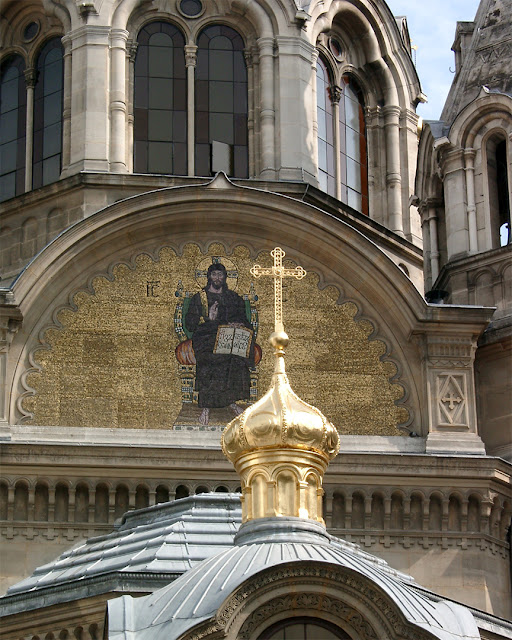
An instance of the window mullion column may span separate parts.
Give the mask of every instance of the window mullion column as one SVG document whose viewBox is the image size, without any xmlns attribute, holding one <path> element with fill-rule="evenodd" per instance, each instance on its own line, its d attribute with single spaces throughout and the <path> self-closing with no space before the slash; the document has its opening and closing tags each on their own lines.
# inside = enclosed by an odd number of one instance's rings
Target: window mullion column
<svg viewBox="0 0 512 640">
<path fill-rule="evenodd" d="M 185 62 L 187 70 L 187 172 L 189 176 L 195 176 L 195 69 L 197 62 L 197 46 L 192 44 L 185 45 Z"/>
<path fill-rule="evenodd" d="M 469 240 L 469 253 L 475 253 L 478 251 L 478 245 L 476 211 L 474 179 L 474 160 L 477 152 L 473 149 L 469 148 L 464 150 L 464 154 L 466 181 L 466 195 L 467 209 Z"/>
<path fill-rule="evenodd" d="M 62 39 L 62 43 L 64 50 L 63 60 L 64 68 L 63 93 L 62 130 L 62 160 L 61 175 L 69 167 L 71 155 L 71 88 L 72 80 L 71 76 L 72 68 L 72 45 L 70 37 L 66 35 Z"/>
<path fill-rule="evenodd" d="M 34 90 L 37 78 L 37 70 L 31 67 L 24 72 L 26 87 L 26 95 L 27 99 L 26 106 L 26 130 L 25 153 L 25 193 L 32 189 L 33 162 L 33 142 L 34 120 Z"/>
<path fill-rule="evenodd" d="M 127 69 L 127 84 L 128 88 L 127 109 L 126 145 L 127 153 L 127 167 L 128 171 L 133 173 L 134 167 L 133 157 L 134 151 L 134 117 L 135 85 L 134 81 L 135 71 L 135 62 L 138 45 L 138 43 L 128 39 L 126 49 L 126 54 L 128 62 Z"/>
<path fill-rule="evenodd" d="M 244 50 L 244 56 L 247 68 L 248 92 L 248 161 L 249 177 L 255 176 L 256 172 L 255 165 L 254 130 L 255 126 L 254 117 L 255 110 L 254 105 L 254 79 L 253 58 L 251 50 Z"/>
<path fill-rule="evenodd" d="M 331 85 L 329 88 L 329 96 L 332 104 L 333 120 L 333 141 L 334 155 L 335 177 L 335 192 L 337 200 L 341 200 L 341 179 L 340 136 L 339 108 L 339 104 L 342 94 L 342 89 L 336 85 Z"/>
</svg>

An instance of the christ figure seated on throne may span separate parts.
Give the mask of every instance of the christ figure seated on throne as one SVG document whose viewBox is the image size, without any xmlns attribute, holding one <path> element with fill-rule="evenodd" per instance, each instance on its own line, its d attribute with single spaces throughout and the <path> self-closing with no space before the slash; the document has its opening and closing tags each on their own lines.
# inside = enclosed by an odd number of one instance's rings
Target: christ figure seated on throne
<svg viewBox="0 0 512 640">
<path fill-rule="evenodd" d="M 195 364 L 194 394 L 184 394 L 184 402 L 197 400 L 197 404 L 200 409 L 199 424 L 206 426 L 210 420 L 210 409 L 229 408 L 234 416 L 243 411 L 236 401 L 249 402 L 255 390 L 255 366 L 261 358 L 261 349 L 255 342 L 255 330 L 257 326 L 256 310 L 252 308 L 247 296 L 242 297 L 228 287 L 228 271 L 218 258 L 207 268 L 207 285 L 189 299 L 187 295 L 177 314 L 182 320 L 175 325 L 178 333 L 184 333 L 187 338 L 176 347 L 176 356 L 183 372 L 191 374 Z M 190 376 L 183 387 L 192 386 Z"/>
</svg>

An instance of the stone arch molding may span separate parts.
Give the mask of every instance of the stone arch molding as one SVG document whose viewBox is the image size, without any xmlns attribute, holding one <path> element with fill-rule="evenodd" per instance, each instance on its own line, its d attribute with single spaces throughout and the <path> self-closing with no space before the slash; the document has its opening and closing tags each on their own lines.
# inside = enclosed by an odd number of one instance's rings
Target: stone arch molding
<svg viewBox="0 0 512 640">
<path fill-rule="evenodd" d="M 256 640 L 263 631 L 274 623 L 294 616 L 319 617 L 332 623 L 346 632 L 355 640 L 434 640 L 435 636 L 407 620 L 400 608 L 382 589 L 355 571 L 332 565 L 300 562 L 268 569 L 247 580 L 226 598 L 214 617 L 201 623 L 180 636 L 179 640 L 201 640 L 209 638 L 224 638 L 228 640 Z"/>
<path fill-rule="evenodd" d="M 354 303 L 356 310 L 354 321 L 369 323 L 368 340 L 383 342 L 381 359 L 392 361 L 396 368 L 392 382 L 402 384 L 404 392 L 401 402 L 407 403 L 411 421 L 418 407 L 418 383 L 409 363 L 414 352 L 409 336 L 426 306 L 413 285 L 398 267 L 374 244 L 352 227 L 310 206 L 287 197 L 246 187 L 236 187 L 220 175 L 210 183 L 159 190 L 117 202 L 74 225 L 48 245 L 28 266 L 13 285 L 13 293 L 24 318 L 23 327 L 15 337 L 10 352 L 11 424 L 20 418 L 21 395 L 33 393 L 26 381 L 28 372 L 35 369 L 34 351 L 46 347 L 44 335 L 50 326 L 62 328 L 57 315 L 65 308 L 76 310 L 74 297 L 78 291 L 93 293 L 93 279 L 101 275 L 112 282 L 116 265 L 123 264 L 134 270 L 137 256 L 145 254 L 155 261 L 163 247 L 171 247 L 179 256 L 188 244 L 195 243 L 205 254 L 211 242 L 221 240 L 228 256 L 238 245 L 244 245 L 254 257 L 280 243 L 289 256 L 317 275 L 319 290 L 333 285 L 339 293 L 339 302 Z"/>
</svg>

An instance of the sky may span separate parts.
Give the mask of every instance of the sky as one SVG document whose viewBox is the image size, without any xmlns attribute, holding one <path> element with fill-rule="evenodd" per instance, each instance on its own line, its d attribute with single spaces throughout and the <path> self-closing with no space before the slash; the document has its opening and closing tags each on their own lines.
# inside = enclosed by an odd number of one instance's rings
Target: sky
<svg viewBox="0 0 512 640">
<path fill-rule="evenodd" d="M 452 82 L 455 59 L 451 47 L 453 43 L 457 21 L 473 21 L 479 4 L 479 0 L 386 0 L 394 16 L 406 16 L 412 44 L 419 48 L 413 54 L 416 58 L 416 66 L 419 76 L 423 93 L 427 95 L 428 103 L 418 105 L 417 112 L 425 120 L 438 120 Z"/>
</svg>

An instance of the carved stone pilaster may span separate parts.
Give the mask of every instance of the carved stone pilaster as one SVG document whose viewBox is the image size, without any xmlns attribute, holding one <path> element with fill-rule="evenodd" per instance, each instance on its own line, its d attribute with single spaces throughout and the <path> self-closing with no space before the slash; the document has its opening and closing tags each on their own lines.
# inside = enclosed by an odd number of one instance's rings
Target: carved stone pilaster
<svg viewBox="0 0 512 640">
<path fill-rule="evenodd" d="M 428 417 L 429 434 L 427 440 L 427 452 L 452 452 L 485 454 L 485 448 L 477 433 L 477 421 L 473 366 L 476 347 L 476 335 L 451 333 L 445 334 L 425 335 L 423 340 L 425 373 L 427 387 Z"/>
<path fill-rule="evenodd" d="M 7 377 L 8 369 L 8 355 L 10 346 L 16 333 L 21 326 L 22 320 L 22 314 L 15 302 L 11 291 L 6 292 L 0 292 L 0 440 L 9 438 L 9 431 L 7 427 L 9 420 L 9 385 Z"/>
</svg>

